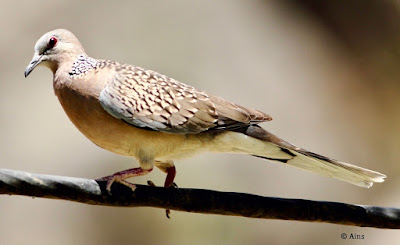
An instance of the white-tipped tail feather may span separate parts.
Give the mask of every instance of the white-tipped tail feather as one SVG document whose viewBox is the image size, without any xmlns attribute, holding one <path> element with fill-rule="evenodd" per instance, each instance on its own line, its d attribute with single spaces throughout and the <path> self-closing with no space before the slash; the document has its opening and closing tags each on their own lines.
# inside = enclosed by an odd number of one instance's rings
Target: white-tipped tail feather
<svg viewBox="0 0 400 245">
<path fill-rule="evenodd" d="M 286 164 L 316 173 L 328 177 L 334 178 L 362 187 L 369 188 L 375 183 L 383 182 L 386 177 L 384 174 L 347 163 L 328 158 L 321 155 L 316 154 L 295 146 L 277 137 L 258 126 L 254 125 L 241 132 L 229 132 L 218 138 L 217 145 L 221 147 L 215 147 L 213 151 L 223 151 L 228 152 L 245 153 L 269 160 Z"/>
<path fill-rule="evenodd" d="M 293 166 L 313 172 L 317 173 L 324 176 L 339 179 L 346 182 L 362 187 L 368 188 L 372 186 L 376 182 L 383 182 L 386 176 L 378 172 L 367 169 L 354 165 L 348 163 L 342 162 L 324 157 L 301 149 L 300 151 L 292 150 L 288 150 L 295 155 L 289 160 L 286 163 Z"/>
</svg>

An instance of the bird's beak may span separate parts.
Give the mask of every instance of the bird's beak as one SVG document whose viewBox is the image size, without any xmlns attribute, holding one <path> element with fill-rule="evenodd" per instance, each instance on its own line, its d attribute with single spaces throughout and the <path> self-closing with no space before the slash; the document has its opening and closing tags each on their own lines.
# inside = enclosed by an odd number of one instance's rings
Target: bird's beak
<svg viewBox="0 0 400 245">
<path fill-rule="evenodd" d="M 35 54 L 28 66 L 26 68 L 24 73 L 25 77 L 26 77 L 33 71 L 35 67 L 41 63 L 42 55 L 37 55 Z"/>
</svg>

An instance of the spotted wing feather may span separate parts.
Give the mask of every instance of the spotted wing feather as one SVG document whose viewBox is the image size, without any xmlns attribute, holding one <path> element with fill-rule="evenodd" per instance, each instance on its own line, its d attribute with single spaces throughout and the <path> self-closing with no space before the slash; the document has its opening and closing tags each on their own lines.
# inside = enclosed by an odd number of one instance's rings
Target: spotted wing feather
<svg viewBox="0 0 400 245">
<path fill-rule="evenodd" d="M 115 74 L 102 91 L 99 98 L 101 104 L 105 110 L 115 117 L 122 119 L 128 123 L 138 127 L 149 128 L 154 130 L 172 133 L 197 133 L 212 129 L 227 129 L 241 125 L 271 120 L 269 116 L 261 112 L 236 105 L 217 97 L 208 95 L 204 92 L 153 71 L 125 64 L 114 64 L 115 68 Z"/>
</svg>

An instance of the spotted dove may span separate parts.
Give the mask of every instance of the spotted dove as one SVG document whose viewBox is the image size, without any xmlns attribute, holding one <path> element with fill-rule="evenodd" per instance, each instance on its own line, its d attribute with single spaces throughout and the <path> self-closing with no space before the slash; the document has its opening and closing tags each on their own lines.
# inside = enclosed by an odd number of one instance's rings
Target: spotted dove
<svg viewBox="0 0 400 245">
<path fill-rule="evenodd" d="M 113 182 L 117 181 L 127 185 L 134 189 L 134 185 L 124 180 L 127 178 L 147 174 L 156 166 L 167 173 L 165 188 L 172 185 L 176 171 L 172 160 L 191 156 L 204 151 L 247 154 L 314 172 L 324 176 L 336 178 L 361 187 L 371 187 L 374 182 L 383 182 L 386 175 L 326 157 L 295 146 L 279 138 L 262 128 L 257 124 L 273 119 L 268 115 L 262 112 L 244 107 L 207 93 L 156 72 L 139 67 L 107 60 L 96 59 L 89 57 L 76 37 L 68 30 L 58 29 L 45 34 L 36 42 L 33 58 L 25 70 L 25 78 L 38 65 L 46 66 L 53 71 L 53 84 L 56 95 L 69 118 L 80 131 L 95 144 L 114 153 L 135 158 L 141 167 L 126 170 L 104 177 L 109 191 Z"/>
</svg>

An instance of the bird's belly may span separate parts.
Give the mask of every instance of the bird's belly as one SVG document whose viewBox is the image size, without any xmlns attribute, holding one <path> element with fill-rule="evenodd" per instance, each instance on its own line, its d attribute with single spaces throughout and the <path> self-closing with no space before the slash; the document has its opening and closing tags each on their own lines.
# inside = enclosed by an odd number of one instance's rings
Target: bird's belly
<svg viewBox="0 0 400 245">
<path fill-rule="evenodd" d="M 199 135 L 193 135 L 173 134 L 147 130 L 138 128 L 128 124 L 112 116 L 103 109 L 98 100 L 94 97 L 81 95 L 71 89 L 56 89 L 56 94 L 67 115 L 73 123 L 87 138 L 100 147 L 120 155 L 131 156 L 136 158 L 140 158 L 145 155 L 156 160 L 168 160 L 186 157 L 197 153 L 202 150 L 205 143 L 204 137 L 199 137 Z"/>
</svg>

